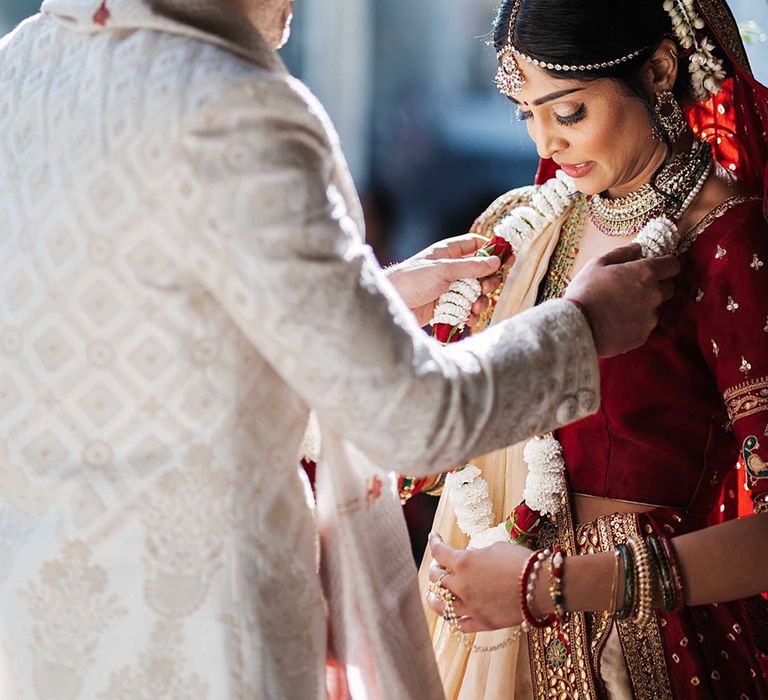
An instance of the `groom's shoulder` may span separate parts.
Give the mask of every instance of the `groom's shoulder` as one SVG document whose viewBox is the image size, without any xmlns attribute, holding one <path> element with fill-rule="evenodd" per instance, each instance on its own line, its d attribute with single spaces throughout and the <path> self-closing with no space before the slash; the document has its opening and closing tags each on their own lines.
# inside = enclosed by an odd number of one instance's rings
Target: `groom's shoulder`
<svg viewBox="0 0 768 700">
<path fill-rule="evenodd" d="M 273 128 L 277 124 L 282 125 L 291 124 L 309 132 L 315 132 L 325 137 L 333 131 L 326 112 L 318 100 L 302 82 L 285 71 L 276 71 L 259 65 L 217 46 L 204 44 L 199 46 L 189 69 L 189 77 L 186 89 L 186 115 L 188 119 L 239 121 L 241 125 L 248 123 L 255 128 Z"/>
</svg>

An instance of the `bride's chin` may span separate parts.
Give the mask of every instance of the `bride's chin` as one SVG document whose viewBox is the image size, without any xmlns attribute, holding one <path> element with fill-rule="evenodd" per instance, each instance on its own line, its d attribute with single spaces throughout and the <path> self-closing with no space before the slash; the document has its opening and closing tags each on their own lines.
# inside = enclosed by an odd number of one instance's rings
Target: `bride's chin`
<svg viewBox="0 0 768 700">
<path fill-rule="evenodd" d="M 588 177 L 581 178 L 574 180 L 576 186 L 581 193 L 589 196 L 601 193 L 605 191 L 604 183 L 601 184 L 598 179 L 587 176 Z"/>
</svg>

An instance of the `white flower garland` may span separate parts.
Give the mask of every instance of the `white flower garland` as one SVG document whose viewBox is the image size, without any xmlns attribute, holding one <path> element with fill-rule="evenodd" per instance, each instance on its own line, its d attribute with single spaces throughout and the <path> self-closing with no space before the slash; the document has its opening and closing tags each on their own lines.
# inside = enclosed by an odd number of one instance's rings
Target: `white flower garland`
<svg viewBox="0 0 768 700">
<path fill-rule="evenodd" d="M 468 547 L 477 549 L 497 543 L 512 541 L 504 522 L 494 526 L 493 508 L 490 501 L 488 484 L 482 477 L 481 470 L 472 464 L 459 471 L 446 476 L 445 490 L 456 514 L 458 527 L 470 539 Z M 544 515 L 554 515 L 560 508 L 566 487 L 565 468 L 561 443 L 551 434 L 531 439 L 524 448 L 524 456 L 528 469 L 523 498 L 528 506 Z M 643 258 L 659 257 L 676 252 L 680 242 L 680 236 L 677 226 L 667 218 L 655 218 L 648 222 L 633 241 L 641 245 Z"/>
<path fill-rule="evenodd" d="M 695 9 L 693 0 L 665 0 L 663 7 L 671 18 L 674 32 L 681 47 L 685 50 L 694 49 L 689 58 L 689 70 L 691 74 L 691 84 L 696 100 L 705 101 L 709 96 L 718 94 L 726 76 L 722 61 L 714 56 L 713 52 L 715 48 L 714 44 L 706 37 L 701 40 L 697 39 L 697 31 L 705 28 L 705 23 Z"/>
<path fill-rule="evenodd" d="M 577 190 L 573 180 L 562 171 L 558 171 L 556 176 L 537 188 L 531 200 L 531 206 L 519 206 L 498 223 L 494 229 L 494 234 L 508 242 L 516 256 L 538 233 L 560 216 L 570 204 Z M 444 323 L 463 330 L 469 318 L 471 307 L 480 296 L 481 290 L 479 281 L 474 279 L 462 279 L 452 283 L 448 291 L 439 298 L 431 321 L 432 325 Z"/>
<path fill-rule="evenodd" d="M 520 206 L 515 209 L 495 226 L 494 234 L 506 240 L 510 245 L 514 253 L 518 255 L 529 242 L 548 225 L 560 216 L 570 206 L 573 196 L 578 192 L 574 181 L 560 169 L 555 176 L 537 188 L 531 199 L 530 206 Z"/>
<path fill-rule="evenodd" d="M 680 234 L 676 225 L 667 218 L 660 217 L 650 220 L 636 236 L 634 242 L 640 244 L 642 249 L 643 258 L 656 257 L 662 257 L 677 250 L 680 240 Z"/>
<path fill-rule="evenodd" d="M 528 506 L 544 515 L 554 515 L 560 508 L 562 495 L 566 488 L 565 475 L 565 464 L 560 443 L 551 434 L 530 439 L 524 449 L 524 458 L 528 466 L 528 473 L 523 494 L 523 498 Z"/>
</svg>

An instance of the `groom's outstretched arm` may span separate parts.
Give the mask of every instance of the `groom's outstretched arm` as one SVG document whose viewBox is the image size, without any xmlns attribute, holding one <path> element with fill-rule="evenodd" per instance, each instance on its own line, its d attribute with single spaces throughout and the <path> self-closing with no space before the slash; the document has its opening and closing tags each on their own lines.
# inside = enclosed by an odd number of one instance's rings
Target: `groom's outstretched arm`
<svg viewBox="0 0 768 700">
<path fill-rule="evenodd" d="M 381 270 L 348 210 L 357 203 L 348 190 L 349 180 L 326 116 L 317 102 L 293 79 L 250 76 L 247 84 L 230 86 L 209 101 L 197 120 L 187 124 L 183 142 L 183 164 L 204 195 L 198 210 L 184 211 L 186 202 L 178 201 L 179 211 L 188 217 L 187 235 L 181 246 L 193 270 L 278 373 L 321 417 L 380 463 L 395 469 L 419 465 L 423 473 L 435 472 L 471 457 L 584 417 L 600 405 L 596 343 L 585 317 L 576 305 L 564 300 L 545 303 L 466 341 L 444 348 L 425 336 Z M 637 345 L 650 333 L 653 302 L 633 289 L 638 330 L 633 343 Z"/>
</svg>

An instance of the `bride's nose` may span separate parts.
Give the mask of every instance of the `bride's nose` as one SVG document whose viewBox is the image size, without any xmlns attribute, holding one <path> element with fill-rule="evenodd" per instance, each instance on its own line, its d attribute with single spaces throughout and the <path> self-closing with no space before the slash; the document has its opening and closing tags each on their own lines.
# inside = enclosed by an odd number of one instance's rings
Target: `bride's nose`
<svg viewBox="0 0 768 700">
<path fill-rule="evenodd" d="M 558 134 L 557 130 L 538 125 L 530 132 L 536 146 L 537 152 L 540 158 L 545 159 L 550 159 L 557 153 L 565 150 L 567 146 L 567 141 Z"/>
</svg>

